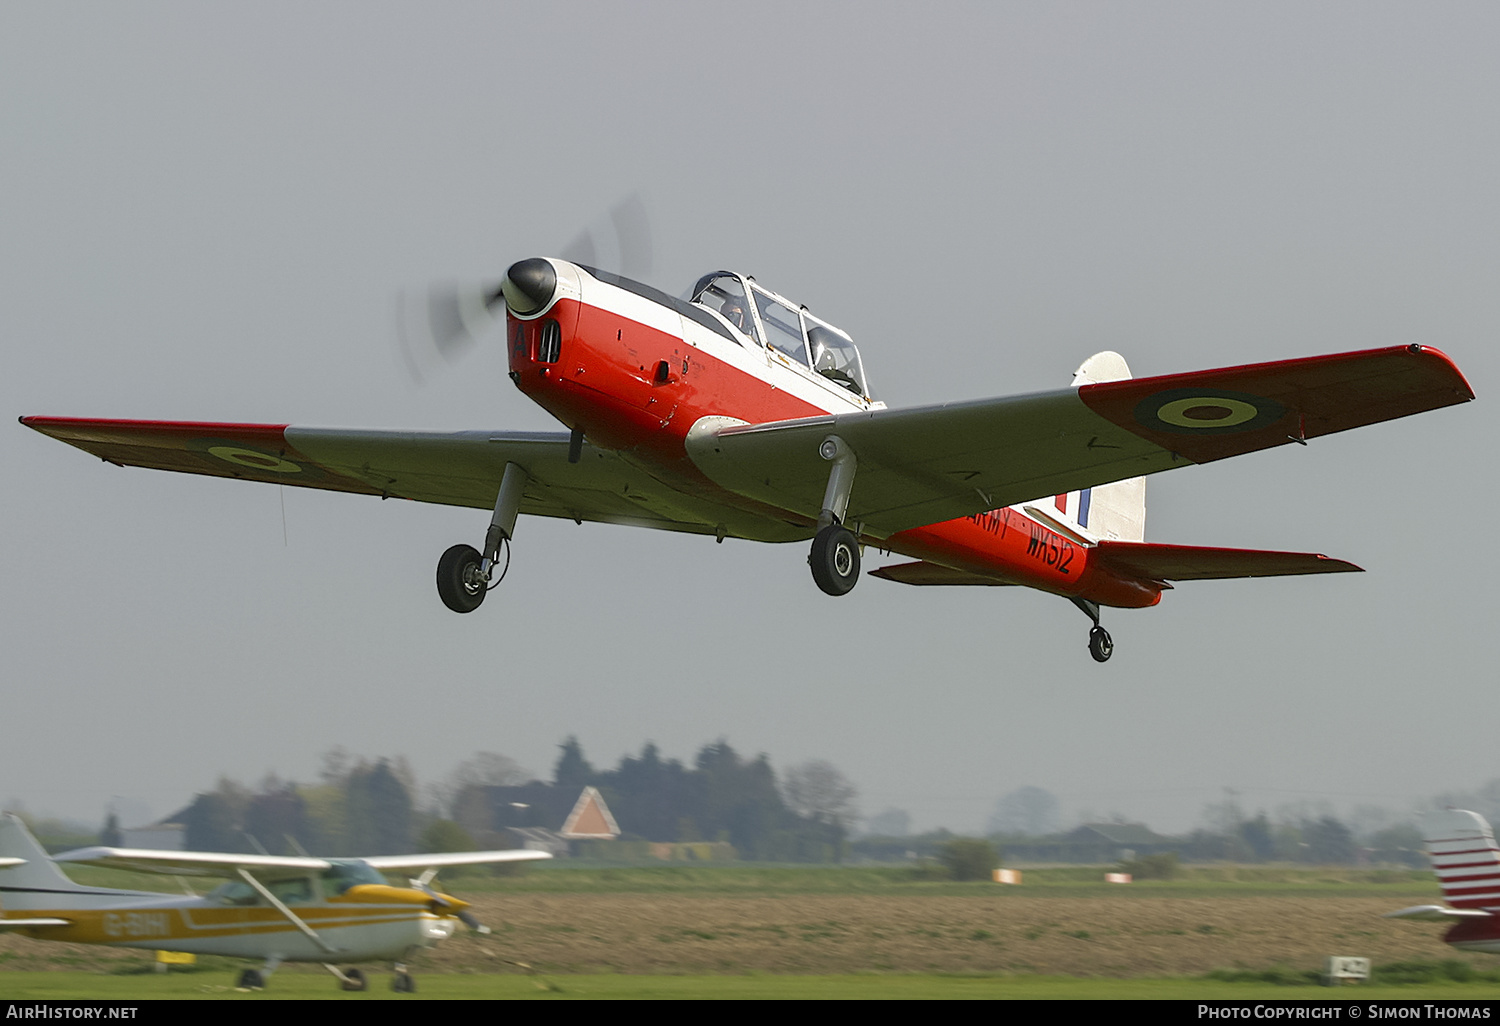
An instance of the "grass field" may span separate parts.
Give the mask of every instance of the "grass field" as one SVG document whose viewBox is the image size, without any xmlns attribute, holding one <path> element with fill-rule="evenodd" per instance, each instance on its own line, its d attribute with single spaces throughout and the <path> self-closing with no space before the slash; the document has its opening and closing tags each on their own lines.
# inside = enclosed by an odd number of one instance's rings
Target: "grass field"
<svg viewBox="0 0 1500 1026">
<path fill-rule="evenodd" d="M 1439 899 L 1432 876 L 1408 871 L 1225 867 L 1189 870 L 1180 880 L 1104 885 L 1097 868 L 1027 871 L 1023 887 L 924 881 L 904 869 L 680 865 L 629 868 L 573 865 L 543 867 L 519 876 L 448 877 L 444 887 L 467 899 L 495 933 L 486 939 L 463 934 L 421 956 L 413 966 L 424 995 L 466 997 L 979 997 L 1330 997 L 1329 989 L 1208 979 L 1212 971 L 1239 970 L 1290 979 L 1319 968 L 1330 954 L 1366 956 L 1381 964 L 1448 961 L 1468 972 L 1500 971 L 1500 958 L 1460 955 L 1440 943 L 1441 926 L 1382 919 L 1382 912 Z M 150 953 L 37 942 L 12 935 L 0 938 L 0 997 L 46 997 L 32 988 L 54 988 L 52 996 L 102 996 L 95 986 L 129 997 L 228 995 L 235 965 L 227 960 L 207 960 L 204 972 L 158 976 L 144 972 Z M 287 966 L 273 977 L 273 994 L 345 997 L 319 969 Z M 1446 982 L 1388 988 L 1395 997 L 1500 997 L 1500 984 Z M 371 996 L 388 996 L 387 981 L 377 976 Z"/>
<path fill-rule="evenodd" d="M 422 976 L 415 995 L 394 994 L 381 974 L 370 973 L 371 990 L 361 993 L 342 993 L 328 974 L 279 971 L 264 992 L 236 992 L 230 973 L 110 976 L 66 972 L 0 973 L 0 1000 L 332 1000 L 625 1000 L 629 999 L 1028 1000 L 1412 1000 L 1493 1001 L 1500 990 L 1495 984 L 1455 983 L 1330 988 L 1167 978 L 1119 980 L 1037 976 L 846 975 L 827 976 L 707 975 L 674 976 L 605 974 L 533 977 L 523 976 L 456 974 Z"/>
</svg>

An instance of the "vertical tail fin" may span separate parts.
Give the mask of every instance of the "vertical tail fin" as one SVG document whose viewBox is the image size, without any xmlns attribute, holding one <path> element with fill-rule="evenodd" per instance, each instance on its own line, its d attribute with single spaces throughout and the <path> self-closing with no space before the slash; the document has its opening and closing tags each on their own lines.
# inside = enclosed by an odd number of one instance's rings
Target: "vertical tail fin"
<svg viewBox="0 0 1500 1026">
<path fill-rule="evenodd" d="M 1446 809 L 1426 814 L 1422 823 L 1424 840 L 1445 898 L 1455 908 L 1500 908 L 1500 852 L 1490 825 L 1478 814 L 1467 810 Z"/>
<path fill-rule="evenodd" d="M 0 815 L 0 858 L 26 860 L 20 864 L 0 869 L 0 907 L 7 911 L 58 907 L 58 890 L 73 892 L 79 887 L 63 874 L 17 816 L 6 812 Z"/>
<path fill-rule="evenodd" d="M 1075 521 L 1096 537 L 1107 540 L 1143 541 L 1145 521 L 1145 478 L 1137 477 L 1058 497 L 1060 510 L 1065 505 L 1073 507 Z M 1076 370 L 1072 383 L 1075 388 L 1084 384 L 1129 379 L 1131 374 L 1125 359 L 1115 352 L 1105 351 L 1090 357 Z"/>
</svg>

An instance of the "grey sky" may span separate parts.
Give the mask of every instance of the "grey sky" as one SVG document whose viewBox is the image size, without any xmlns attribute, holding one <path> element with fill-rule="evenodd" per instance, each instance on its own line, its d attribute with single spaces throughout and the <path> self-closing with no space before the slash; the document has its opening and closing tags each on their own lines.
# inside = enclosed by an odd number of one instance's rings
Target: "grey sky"
<svg viewBox="0 0 1500 1026">
<path fill-rule="evenodd" d="M 0 410 L 22 413 L 391 427 L 550 429 L 554 423 L 510 386 L 495 346 L 413 388 L 395 352 L 393 297 L 436 278 L 495 276 L 516 258 L 555 251 L 620 198 L 640 189 L 654 216 L 657 285 L 676 293 L 707 269 L 739 268 L 853 333 L 880 397 L 898 406 L 1059 386 L 1095 350 L 1117 349 L 1143 375 L 1419 341 L 1453 355 L 1480 397 L 1471 405 L 1150 480 L 1148 540 L 1323 551 L 1364 565 L 1368 575 L 1183 585 L 1151 611 L 1107 613 L 1118 652 L 1101 668 L 1085 652 L 1087 621 L 1063 600 L 1023 590 L 913 589 L 870 579 L 842 600 L 816 591 L 800 546 L 774 547 L 524 519 L 509 578 L 478 613 L 459 618 L 440 606 L 431 577 L 444 547 L 483 536 L 484 513 L 109 467 L 16 425 L 1 430 L 0 798 L 93 820 L 113 794 L 168 812 L 217 776 L 312 778 L 325 748 L 407 757 L 429 779 L 479 748 L 500 751 L 543 773 L 570 732 L 601 765 L 651 739 L 681 759 L 716 737 L 780 764 L 827 758 L 859 784 L 864 809 L 908 808 L 919 826 L 980 827 L 996 797 L 1027 783 L 1054 790 L 1068 814 L 1117 812 L 1179 830 L 1231 785 L 1251 809 L 1302 800 L 1394 805 L 1496 776 L 1489 575 L 1496 567 L 1495 401 L 1500 159 L 1500 9 L 1488 3 L 980 4 L 12 3 L 0 8 Z"/>
</svg>

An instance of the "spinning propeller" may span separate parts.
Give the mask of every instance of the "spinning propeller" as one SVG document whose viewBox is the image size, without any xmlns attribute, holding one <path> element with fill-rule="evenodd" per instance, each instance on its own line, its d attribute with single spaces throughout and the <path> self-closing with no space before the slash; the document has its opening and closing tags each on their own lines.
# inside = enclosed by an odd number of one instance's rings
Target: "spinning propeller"
<svg viewBox="0 0 1500 1026">
<path fill-rule="evenodd" d="M 405 365 L 415 382 L 421 383 L 435 367 L 458 360 L 498 320 L 503 319 L 507 295 L 519 310 L 527 286 L 519 281 L 507 292 L 508 278 L 498 282 L 476 283 L 441 282 L 431 285 L 424 294 L 398 296 L 397 331 Z M 652 235 L 645 205 L 637 193 L 630 194 L 556 254 L 571 262 L 616 271 L 629 279 L 646 279 L 652 271 Z"/>
<path fill-rule="evenodd" d="M 469 929 L 477 935 L 488 935 L 492 933 L 491 928 L 480 923 L 474 915 L 468 911 L 468 903 L 441 893 L 430 885 L 437 874 L 437 867 L 430 867 L 419 876 L 408 881 L 411 887 L 424 893 L 431 899 L 435 911 L 439 909 L 446 910 L 457 918 Z"/>
</svg>

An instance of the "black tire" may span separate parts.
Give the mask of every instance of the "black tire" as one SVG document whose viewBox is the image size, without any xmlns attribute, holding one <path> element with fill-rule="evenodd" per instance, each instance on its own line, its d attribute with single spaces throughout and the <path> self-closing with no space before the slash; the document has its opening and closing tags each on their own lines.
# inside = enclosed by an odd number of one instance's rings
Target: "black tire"
<svg viewBox="0 0 1500 1026">
<path fill-rule="evenodd" d="M 263 990 L 265 985 L 264 978 L 258 970 L 252 969 L 245 969 L 240 973 L 237 983 L 237 988 L 243 990 Z"/>
<path fill-rule="evenodd" d="M 352 992 L 362 992 L 368 989 L 367 981 L 362 971 L 356 968 L 351 968 L 344 971 L 345 978 L 340 985 L 342 990 Z"/>
<path fill-rule="evenodd" d="M 445 551 L 438 564 L 436 577 L 437 589 L 442 600 L 449 609 L 459 613 L 468 613 L 478 608 L 484 600 L 486 589 L 485 583 L 472 584 L 469 579 L 471 566 L 475 574 L 482 563 L 481 555 L 472 546 L 461 544 L 450 547 Z"/>
<path fill-rule="evenodd" d="M 393 977 L 392 984 L 392 991 L 399 993 L 414 993 L 416 989 L 414 978 L 408 973 L 398 973 Z"/>
<path fill-rule="evenodd" d="M 858 581 L 860 566 L 859 544 L 853 533 L 840 525 L 834 524 L 820 530 L 813 540 L 809 561 L 813 577 L 819 588 L 828 595 L 841 596 L 852 590 Z"/>
<path fill-rule="evenodd" d="M 1104 628 L 1097 626 L 1090 630 L 1089 641 L 1089 650 L 1092 657 L 1096 662 L 1103 663 L 1109 660 L 1114 648 L 1111 636 Z"/>
</svg>

